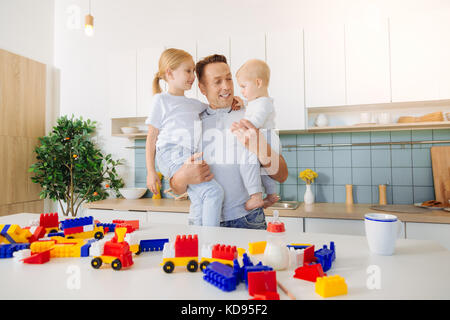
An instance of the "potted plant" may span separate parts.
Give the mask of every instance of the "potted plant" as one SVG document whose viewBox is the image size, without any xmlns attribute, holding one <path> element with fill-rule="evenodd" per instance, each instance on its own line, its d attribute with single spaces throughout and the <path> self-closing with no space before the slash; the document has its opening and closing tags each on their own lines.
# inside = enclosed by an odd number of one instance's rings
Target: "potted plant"
<svg viewBox="0 0 450 320">
<path fill-rule="evenodd" d="M 311 169 L 307 169 L 301 172 L 300 171 L 299 178 L 300 178 L 306 182 L 306 190 L 304 196 L 304 203 L 306 204 L 310 204 L 314 203 L 315 199 L 314 195 L 311 189 L 311 185 L 318 176 L 318 174 L 312 170 Z"/>
<path fill-rule="evenodd" d="M 96 122 L 89 120 L 84 121 L 81 116 L 78 120 L 73 116 L 69 119 L 66 115 L 57 119 L 57 124 L 48 135 L 39 138 L 40 144 L 34 148 L 37 162 L 31 165 L 28 171 L 36 174 L 30 179 L 35 183 L 39 183 L 42 188 L 40 195 L 41 200 L 47 198 L 59 202 L 64 216 L 76 216 L 82 203 L 106 199 L 113 190 L 117 197 L 121 196 L 118 189 L 123 187 L 124 183 L 116 171 L 116 167 L 122 164 L 122 160 L 113 160 L 110 153 L 106 157 L 91 139 L 96 127 Z"/>
</svg>

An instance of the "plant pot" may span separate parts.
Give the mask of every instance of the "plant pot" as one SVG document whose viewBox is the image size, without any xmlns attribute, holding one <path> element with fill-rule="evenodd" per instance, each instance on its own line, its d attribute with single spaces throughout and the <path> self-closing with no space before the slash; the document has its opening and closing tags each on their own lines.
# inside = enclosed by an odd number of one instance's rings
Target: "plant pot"
<svg viewBox="0 0 450 320">
<path fill-rule="evenodd" d="M 306 184 L 306 190 L 304 196 L 304 203 L 307 204 L 313 204 L 315 200 L 315 199 L 314 195 L 311 189 L 311 184 Z"/>
</svg>

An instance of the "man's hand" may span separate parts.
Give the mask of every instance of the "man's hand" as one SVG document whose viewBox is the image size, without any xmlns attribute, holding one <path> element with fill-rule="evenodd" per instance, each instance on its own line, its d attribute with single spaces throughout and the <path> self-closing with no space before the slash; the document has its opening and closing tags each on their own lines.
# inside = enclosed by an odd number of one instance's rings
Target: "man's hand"
<svg viewBox="0 0 450 320">
<path fill-rule="evenodd" d="M 267 142 L 263 134 L 260 133 L 258 128 L 256 128 L 249 120 L 243 119 L 238 122 L 234 122 L 231 127 L 231 132 L 237 137 L 238 141 L 244 145 L 249 151 L 255 154 L 259 157 L 260 153 L 260 149 L 259 146 L 267 145 Z M 265 163 L 260 163 L 263 165 Z"/>
<path fill-rule="evenodd" d="M 244 108 L 245 105 L 243 100 L 238 96 L 234 96 L 233 98 L 232 107 L 231 105 L 232 110 L 239 110 L 243 108 Z"/>
<path fill-rule="evenodd" d="M 181 194 L 186 192 L 188 184 L 197 184 L 209 181 L 213 179 L 214 175 L 210 171 L 209 166 L 203 159 L 201 161 L 202 153 L 196 153 L 186 160 L 182 167 L 176 172 L 170 181 L 170 185 L 173 190 L 176 194 Z"/>
</svg>

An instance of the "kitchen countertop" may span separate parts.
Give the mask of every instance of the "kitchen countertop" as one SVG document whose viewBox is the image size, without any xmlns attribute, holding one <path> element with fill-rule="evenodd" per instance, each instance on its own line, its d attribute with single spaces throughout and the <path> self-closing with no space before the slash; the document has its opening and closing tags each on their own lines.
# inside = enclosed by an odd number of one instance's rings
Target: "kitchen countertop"
<svg viewBox="0 0 450 320">
<path fill-rule="evenodd" d="M 405 213 L 381 211 L 370 209 L 371 204 L 361 204 L 347 205 L 344 203 L 315 203 L 311 205 L 306 205 L 300 202 L 300 206 L 296 210 L 278 209 L 280 216 L 285 217 L 314 218 L 363 220 L 366 213 L 371 212 L 388 213 L 396 215 L 402 222 L 435 223 L 439 223 L 450 224 L 450 212 L 442 210 L 429 210 L 424 213 Z M 147 211 L 170 212 L 189 213 L 190 200 L 158 199 L 142 198 L 137 200 L 115 199 L 107 199 L 83 204 L 84 207 L 90 209 L 98 209 L 132 211 Z M 273 209 L 265 209 L 265 213 L 269 216 L 272 216 Z"/>
<path fill-rule="evenodd" d="M 16 264 L 12 259 L 0 259 L 0 282 L 2 286 L 0 293 L 0 299 L 175 299 L 194 300 L 198 299 L 235 300 L 246 300 L 250 298 L 244 283 L 239 284 L 236 290 L 231 292 L 224 292 L 203 280 L 201 272 L 190 273 L 181 267 L 171 274 L 165 274 L 160 265 L 162 259 L 162 252 L 145 252 L 133 258 L 134 264 L 129 270 L 115 271 L 108 267 L 97 270 L 92 268 L 90 264 L 92 257 L 76 258 L 52 258 L 48 263 L 41 265 Z M 327 299 L 450 299 L 448 287 L 450 276 L 448 269 L 450 262 L 450 252 L 433 241 L 404 239 L 398 239 L 394 256 L 379 256 L 369 253 L 366 237 L 330 234 L 297 233 L 287 230 L 286 236 L 288 243 L 310 243 L 319 248 L 331 241 L 335 241 L 336 251 L 336 259 L 327 274 L 344 276 L 348 289 L 348 294 Z M 200 245 L 206 243 L 219 243 L 233 245 L 247 249 L 249 242 L 265 240 L 267 235 L 265 230 L 257 230 L 161 224 L 143 224 L 134 234 L 141 239 L 169 238 L 172 242 L 178 234 L 198 234 Z M 293 278 L 294 268 L 282 271 L 278 271 L 276 277 L 298 300 L 323 300 L 315 291 L 314 283 Z M 26 227 L 31 219 L 35 219 L 35 215 L 24 213 L 0 217 L 0 224 L 18 224 Z M 367 284 L 373 282 L 379 274 L 380 288 L 370 288 Z M 280 299 L 289 299 L 279 288 Z M 252 261 L 256 263 L 262 256 L 251 256 Z"/>
</svg>

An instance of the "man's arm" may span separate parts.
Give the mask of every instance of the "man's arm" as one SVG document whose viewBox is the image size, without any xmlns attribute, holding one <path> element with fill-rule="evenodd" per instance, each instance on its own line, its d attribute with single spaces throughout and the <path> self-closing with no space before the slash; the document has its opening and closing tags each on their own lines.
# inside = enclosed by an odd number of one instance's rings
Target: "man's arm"
<svg viewBox="0 0 450 320">
<path fill-rule="evenodd" d="M 287 165 L 284 159 L 284 157 L 276 152 L 267 141 L 262 133 L 249 121 L 243 118 L 240 122 L 236 122 L 232 124 L 231 130 L 236 136 L 239 141 L 251 152 L 257 155 L 258 159 L 263 167 L 264 167 L 271 178 L 281 183 L 282 183 L 288 178 L 288 172 Z"/>
<path fill-rule="evenodd" d="M 175 194 L 181 194 L 185 193 L 189 184 L 197 184 L 208 181 L 212 180 L 214 175 L 210 172 L 208 164 L 203 160 L 199 160 L 203 153 L 196 153 L 189 158 L 183 165 L 173 176 L 170 180 L 170 186 Z"/>
</svg>

